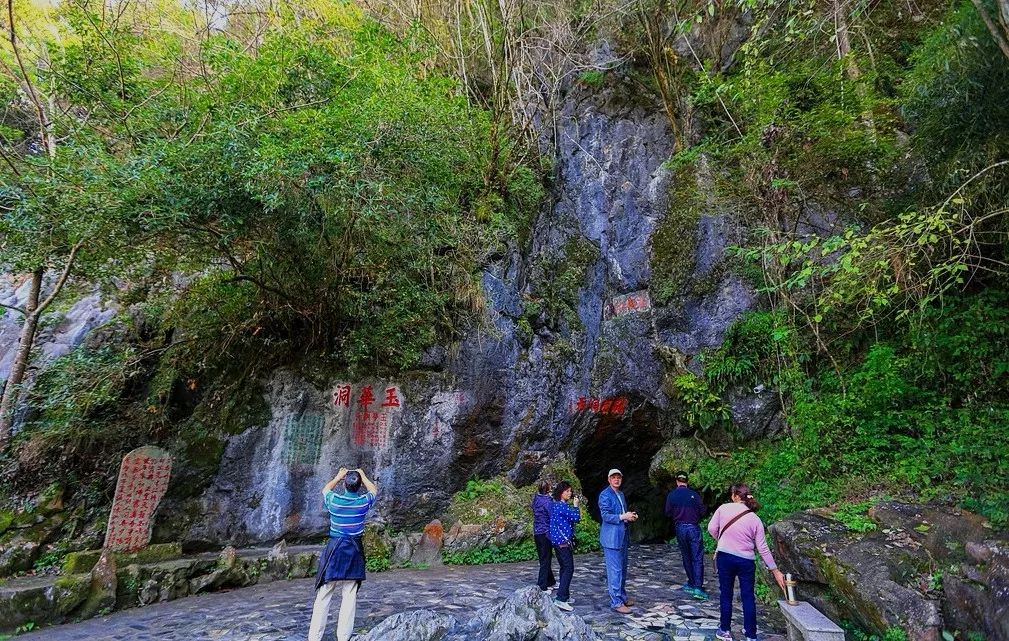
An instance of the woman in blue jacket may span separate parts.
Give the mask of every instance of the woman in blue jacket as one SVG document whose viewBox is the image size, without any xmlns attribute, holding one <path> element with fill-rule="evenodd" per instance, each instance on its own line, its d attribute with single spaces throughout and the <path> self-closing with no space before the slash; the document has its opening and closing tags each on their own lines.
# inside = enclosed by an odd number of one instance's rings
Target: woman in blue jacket
<svg viewBox="0 0 1009 641">
<path fill-rule="evenodd" d="M 567 503 L 572 497 L 572 485 L 566 481 L 561 481 L 554 490 L 554 499 L 550 508 L 550 520 L 549 537 L 552 544 L 560 566 L 560 581 L 555 601 L 558 608 L 569 612 L 573 609 L 569 602 L 569 589 L 574 569 L 573 558 L 574 536 L 574 524 L 580 520 L 579 501 L 575 496 L 572 506 Z"/>
<path fill-rule="evenodd" d="M 539 484 L 538 492 L 533 496 L 531 508 L 533 515 L 533 531 L 539 562 L 538 585 L 543 592 L 547 593 L 555 585 L 556 580 L 552 570 L 552 547 L 549 539 L 550 513 L 551 498 L 550 493 L 550 482 L 544 481 Z"/>
</svg>

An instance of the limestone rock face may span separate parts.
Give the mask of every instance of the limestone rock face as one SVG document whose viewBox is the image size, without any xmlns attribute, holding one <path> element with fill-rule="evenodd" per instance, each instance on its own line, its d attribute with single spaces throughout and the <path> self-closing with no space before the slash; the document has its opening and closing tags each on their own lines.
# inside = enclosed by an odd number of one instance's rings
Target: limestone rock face
<svg viewBox="0 0 1009 641">
<path fill-rule="evenodd" d="M 893 625 L 907 630 L 910 641 L 939 641 L 943 630 L 982 634 L 987 640 L 1009 641 L 1009 541 L 994 539 L 995 534 L 982 518 L 967 511 L 946 507 L 882 501 L 869 514 L 879 525 L 879 530 L 865 534 L 853 533 L 842 523 L 818 514 L 797 513 L 771 526 L 775 558 L 783 572 L 791 572 L 798 581 L 799 599 L 807 600 L 836 620 L 847 619 L 880 634 Z M 937 566 L 943 568 L 940 588 L 932 572 Z"/>
<path fill-rule="evenodd" d="M 75 301 L 64 311 L 47 313 L 35 340 L 35 347 L 40 351 L 43 361 L 49 361 L 65 354 L 82 343 L 90 332 L 111 320 L 118 311 L 118 306 L 102 297 L 96 288 Z M 5 380 L 9 374 L 18 346 L 20 331 L 21 315 L 14 311 L 0 315 L 0 381 Z M 0 272 L 0 301 L 6 305 L 23 308 L 30 291 L 30 276 Z M 15 430 L 25 415 L 22 407 L 15 414 Z M 52 284 L 47 282 L 43 287 L 43 298 Z"/>
<path fill-rule="evenodd" d="M 679 234 L 667 234 L 684 264 L 673 283 L 655 267 L 667 261 L 655 241 L 675 213 L 674 186 L 695 177 L 677 176 L 666 165 L 676 143 L 661 104 L 654 104 L 630 83 L 598 89 L 571 81 L 558 95 L 556 126 L 543 126 L 544 146 L 555 152 L 552 193 L 532 224 L 529 243 L 500 248 L 486 260 L 480 277 L 485 313 L 453 346 L 437 345 L 424 354 L 416 370 L 397 374 L 395 380 L 367 372 L 352 381 L 314 370 L 310 354 L 303 369 L 278 368 L 259 383 L 270 414 L 236 418 L 235 433 L 215 434 L 216 443 L 173 472 L 173 493 L 165 498 L 154 522 L 155 541 L 179 540 L 190 550 L 312 539 L 325 533 L 328 519 L 318 491 L 341 467 L 364 468 L 381 489 L 375 513 L 394 530 L 415 531 L 444 512 L 452 495 L 470 479 L 506 475 L 519 486 L 534 481 L 543 467 L 565 454 L 573 463 L 593 512 L 608 468 L 624 468 L 627 500 L 656 515 L 643 514 L 634 536 L 645 534 L 647 522 L 665 528 L 659 494 L 650 494 L 646 466 L 667 435 L 684 431 L 662 386 L 668 367 L 657 355 L 664 349 L 675 350 L 687 362 L 702 350 L 720 344 L 729 325 L 757 302 L 751 286 L 724 266 L 725 249 L 743 238 L 741 224 L 729 208 L 699 202 Z M 42 351 L 51 356 L 67 352 L 116 311 L 90 294 L 79 300 L 52 330 L 39 338 Z M 733 418 L 750 434 L 773 424 L 777 409 L 769 392 L 753 403 L 744 389 L 732 402 Z M 0 320 L 0 380 L 17 338 L 9 314 Z M 24 278 L 7 275 L 0 283 L 0 302 L 20 304 L 25 296 Z M 363 395 L 366 388 L 375 392 L 373 404 Z M 387 405 L 396 412 L 375 419 Z"/>
</svg>

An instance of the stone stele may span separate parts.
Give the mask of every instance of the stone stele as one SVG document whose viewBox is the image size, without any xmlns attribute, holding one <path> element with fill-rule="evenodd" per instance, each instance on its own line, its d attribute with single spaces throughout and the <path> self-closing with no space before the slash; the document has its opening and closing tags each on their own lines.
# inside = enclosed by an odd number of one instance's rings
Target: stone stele
<svg viewBox="0 0 1009 641">
<path fill-rule="evenodd" d="M 122 462 L 103 548 L 125 552 L 137 550 L 146 546 L 150 542 L 152 518 L 167 489 L 171 473 L 172 461 L 168 452 L 153 446 L 144 446 L 127 453 Z"/>
</svg>

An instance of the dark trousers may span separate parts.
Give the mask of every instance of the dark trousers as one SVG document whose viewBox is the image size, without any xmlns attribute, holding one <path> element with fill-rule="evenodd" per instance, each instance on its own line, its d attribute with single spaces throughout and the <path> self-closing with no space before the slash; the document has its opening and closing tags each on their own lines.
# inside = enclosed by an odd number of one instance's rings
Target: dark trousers
<svg viewBox="0 0 1009 641">
<path fill-rule="evenodd" d="M 552 570 L 552 553 L 553 547 L 549 539 L 547 534 L 538 534 L 534 536 L 539 562 L 538 585 L 543 592 L 557 583 Z"/>
<path fill-rule="evenodd" d="M 574 570 L 573 553 L 573 549 L 569 544 L 562 547 L 554 546 L 554 548 L 560 567 L 560 579 L 556 597 L 557 601 L 567 602 L 569 599 L 569 589 Z"/>
<path fill-rule="evenodd" d="M 720 629 L 726 631 L 730 630 L 733 594 L 735 579 L 739 578 L 745 636 L 749 639 L 756 639 L 756 608 L 754 588 L 756 566 L 755 560 L 743 558 L 720 550 L 717 554 L 717 563 L 720 592 Z"/>
<path fill-rule="evenodd" d="M 703 565 L 704 566 L 702 534 L 698 524 L 678 523 L 675 528 L 677 540 L 687 578 L 687 585 L 699 589 L 703 587 L 704 577 Z"/>
</svg>

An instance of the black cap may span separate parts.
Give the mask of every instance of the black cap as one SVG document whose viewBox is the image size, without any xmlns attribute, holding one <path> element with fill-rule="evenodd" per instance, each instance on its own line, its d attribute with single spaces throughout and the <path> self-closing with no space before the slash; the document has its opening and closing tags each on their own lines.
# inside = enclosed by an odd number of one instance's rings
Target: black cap
<svg viewBox="0 0 1009 641">
<path fill-rule="evenodd" d="M 686 482 L 688 479 L 687 473 L 683 471 L 676 472 L 675 479 L 678 481 Z"/>
</svg>

